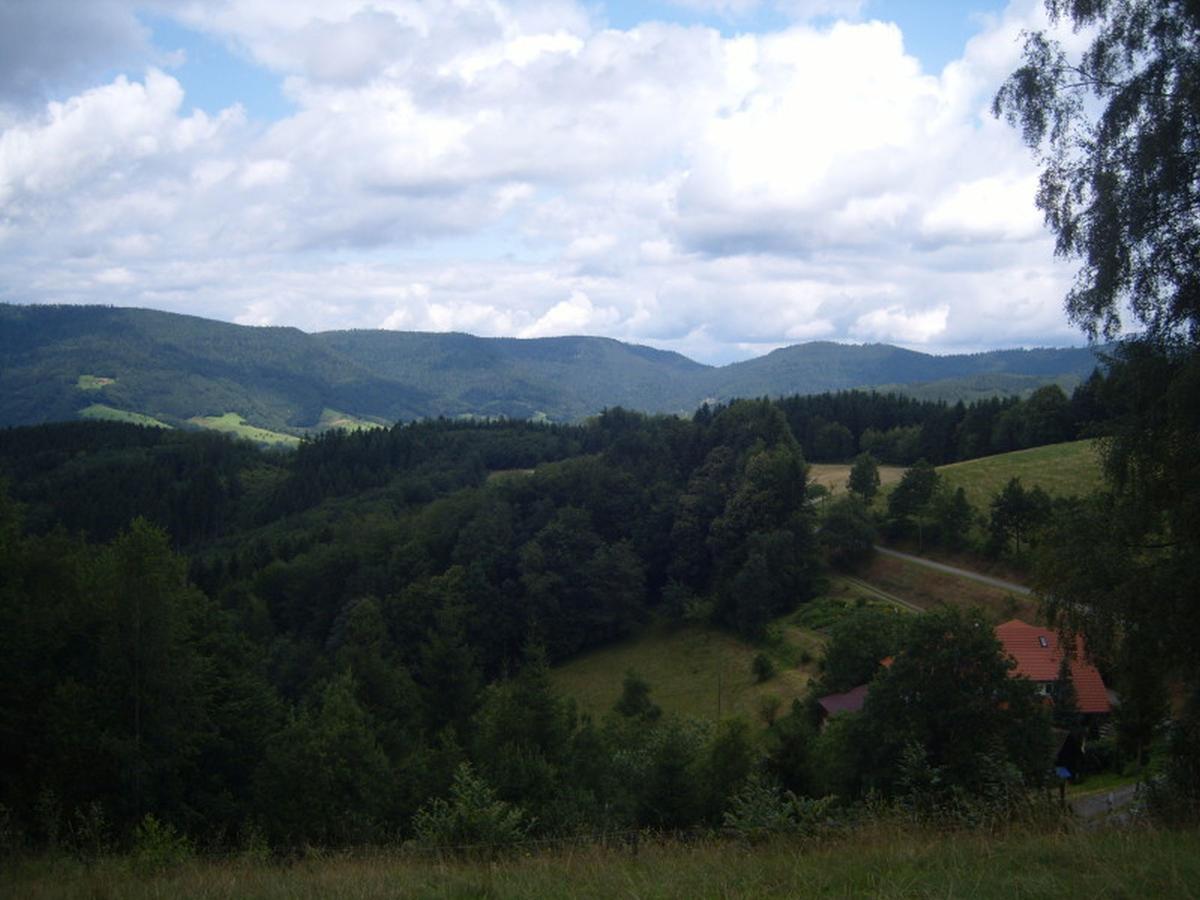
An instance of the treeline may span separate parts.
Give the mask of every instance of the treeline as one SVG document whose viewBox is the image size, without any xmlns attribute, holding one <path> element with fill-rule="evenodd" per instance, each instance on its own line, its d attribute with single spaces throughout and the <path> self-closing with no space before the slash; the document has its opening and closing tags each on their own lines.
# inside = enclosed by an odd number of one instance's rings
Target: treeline
<svg viewBox="0 0 1200 900">
<path fill-rule="evenodd" d="M 923 401 L 900 395 L 853 391 L 785 398 L 778 401 L 809 462 L 845 462 L 861 452 L 869 453 L 880 462 L 907 466 L 921 459 L 937 465 L 1094 436 L 1095 425 L 1109 416 L 1104 402 L 1104 375 L 1098 371 L 1074 391 L 1070 398 L 1055 384 L 1038 388 L 1027 398 L 1007 397 L 977 401 L 970 404 Z"/>
</svg>

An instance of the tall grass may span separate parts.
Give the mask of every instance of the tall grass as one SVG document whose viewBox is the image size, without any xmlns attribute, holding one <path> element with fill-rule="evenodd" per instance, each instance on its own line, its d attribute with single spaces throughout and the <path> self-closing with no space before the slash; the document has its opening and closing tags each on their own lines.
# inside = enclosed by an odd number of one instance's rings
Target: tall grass
<svg viewBox="0 0 1200 900">
<path fill-rule="evenodd" d="M 850 838 L 819 844 L 784 838 L 751 848 L 729 841 L 641 843 L 636 852 L 593 845 L 490 862 L 424 859 L 400 852 L 315 856 L 285 865 L 244 859 L 195 860 L 166 871 L 140 875 L 119 857 L 90 865 L 60 858 L 27 860 L 7 865 L 0 889 L 6 896 L 35 898 L 340 898 L 413 897 L 578 898 L 839 897 L 1195 897 L 1200 891 L 1200 831 L 1167 832 L 1137 829 L 1065 832 L 1018 830 L 1005 834 L 951 834 L 884 824 L 855 832 Z"/>
</svg>

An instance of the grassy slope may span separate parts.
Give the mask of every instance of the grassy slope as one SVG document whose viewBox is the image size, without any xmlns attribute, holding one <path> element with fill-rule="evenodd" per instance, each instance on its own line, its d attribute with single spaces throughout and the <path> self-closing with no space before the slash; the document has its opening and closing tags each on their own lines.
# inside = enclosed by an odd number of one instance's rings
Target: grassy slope
<svg viewBox="0 0 1200 900">
<path fill-rule="evenodd" d="M 776 638 L 759 648 L 715 627 L 698 623 L 652 625 L 629 639 L 587 653 L 555 669 L 553 677 L 560 692 L 575 699 L 581 710 L 599 716 L 610 710 L 620 694 L 625 673 L 633 669 L 651 685 L 651 699 L 668 712 L 707 718 L 717 718 L 719 682 L 721 716 L 740 715 L 756 721 L 762 697 L 778 695 L 785 711 L 792 699 L 800 696 L 814 674 L 824 640 L 822 632 L 845 607 L 859 603 L 877 605 L 878 601 L 842 579 L 834 577 L 824 595 L 775 623 Z M 751 667 L 756 653 L 765 652 L 774 662 L 778 673 L 765 683 L 756 684 Z"/>
<path fill-rule="evenodd" d="M 636 852 L 590 846 L 539 851 L 496 862 L 447 861 L 410 854 L 315 857 L 289 866 L 244 860 L 198 861 L 155 875 L 134 876 L 125 860 L 105 860 L 92 866 L 70 860 L 20 862 L 0 876 L 13 896 L 32 898 L 158 897 L 255 898 L 501 898 L 578 897 L 582 898 L 835 897 L 976 897 L 980 898 L 1121 897 L 1195 897 L 1200 883 L 1200 831 L 1103 830 L 1061 833 L 951 834 L 880 825 L 819 846 L 784 839 L 754 848 L 713 840 L 687 844 L 642 842 Z"/>
<path fill-rule="evenodd" d="M 131 424 L 170 429 L 171 426 L 147 415 L 118 409 L 101 404 L 92 404 L 79 411 L 81 418 L 125 422 Z"/>
<path fill-rule="evenodd" d="M 249 424 L 238 413 L 228 412 L 220 416 L 194 417 L 187 421 L 201 427 L 228 433 L 260 444 L 296 446 L 300 439 L 292 435 L 275 432 Z"/>
<path fill-rule="evenodd" d="M 1095 442 L 1088 440 L 1039 447 L 942 466 L 938 470 L 951 488 L 963 487 L 969 501 L 980 511 L 986 511 L 992 498 L 1001 491 L 1010 478 L 1017 477 L 1026 489 L 1037 485 L 1053 496 L 1089 493 L 1101 485 L 1101 470 Z"/>
</svg>

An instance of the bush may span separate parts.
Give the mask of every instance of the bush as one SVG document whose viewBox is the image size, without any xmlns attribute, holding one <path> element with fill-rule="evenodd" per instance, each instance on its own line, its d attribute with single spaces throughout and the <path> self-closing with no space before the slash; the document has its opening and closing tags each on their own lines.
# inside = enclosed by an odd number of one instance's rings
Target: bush
<svg viewBox="0 0 1200 900">
<path fill-rule="evenodd" d="M 162 823 L 153 814 L 147 814 L 134 830 L 132 851 L 130 857 L 130 862 L 135 870 L 142 873 L 158 872 L 177 866 L 191 859 L 194 854 L 193 846 L 187 837 L 179 834 L 169 823 Z"/>
<path fill-rule="evenodd" d="M 816 799 L 798 796 L 790 791 L 782 791 L 775 782 L 754 776 L 731 798 L 730 808 L 724 815 L 723 823 L 726 830 L 736 836 L 755 844 L 774 835 L 785 834 L 807 837 L 816 836 L 826 823 L 836 798 L 831 796 Z"/>
<path fill-rule="evenodd" d="M 752 670 L 757 683 L 763 683 L 772 678 L 775 674 L 775 667 L 772 661 L 765 653 L 759 652 L 754 658 L 752 664 Z"/>
<path fill-rule="evenodd" d="M 476 851 L 494 854 L 505 847 L 510 847 L 525 838 L 532 823 L 521 808 L 498 799 L 490 786 L 475 774 L 469 763 L 462 763 L 455 772 L 449 800 L 438 798 L 420 809 L 412 820 L 417 842 L 428 847 L 465 853 Z"/>
</svg>

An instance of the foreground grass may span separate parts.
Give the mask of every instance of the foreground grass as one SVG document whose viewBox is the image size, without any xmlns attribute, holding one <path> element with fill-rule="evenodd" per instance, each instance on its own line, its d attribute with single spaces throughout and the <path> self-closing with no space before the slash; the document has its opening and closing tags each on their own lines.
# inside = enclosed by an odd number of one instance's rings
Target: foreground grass
<svg viewBox="0 0 1200 900">
<path fill-rule="evenodd" d="M 288 865 L 235 860 L 191 862 L 165 872 L 137 875 L 124 860 L 112 859 L 89 865 L 68 860 L 34 860 L 11 864 L 1 875 L 4 895 L 34 898 L 361 898 L 554 898 L 871 897 L 1025 897 L 1196 897 L 1200 891 L 1200 833 L 1193 831 L 1105 830 L 1073 833 L 947 834 L 882 826 L 815 847 L 790 839 L 752 848 L 720 840 L 688 844 L 643 842 L 637 852 L 591 846 L 547 852 L 497 862 L 425 860 L 401 853 L 310 859 Z"/>
<path fill-rule="evenodd" d="M 261 444 L 273 445 L 296 446 L 300 438 L 251 425 L 242 416 L 234 412 L 228 412 L 220 416 L 194 417 L 188 420 L 192 424 L 202 427 L 231 434 Z"/>
<path fill-rule="evenodd" d="M 986 514 L 992 500 L 1014 476 L 1019 478 L 1023 487 L 1027 489 L 1038 486 L 1052 496 L 1085 495 L 1099 488 L 1102 482 L 1100 464 L 1095 441 L 1085 440 L 1039 447 L 941 466 L 937 469 L 950 489 L 963 488 L 970 503 L 980 512 Z"/>
</svg>

